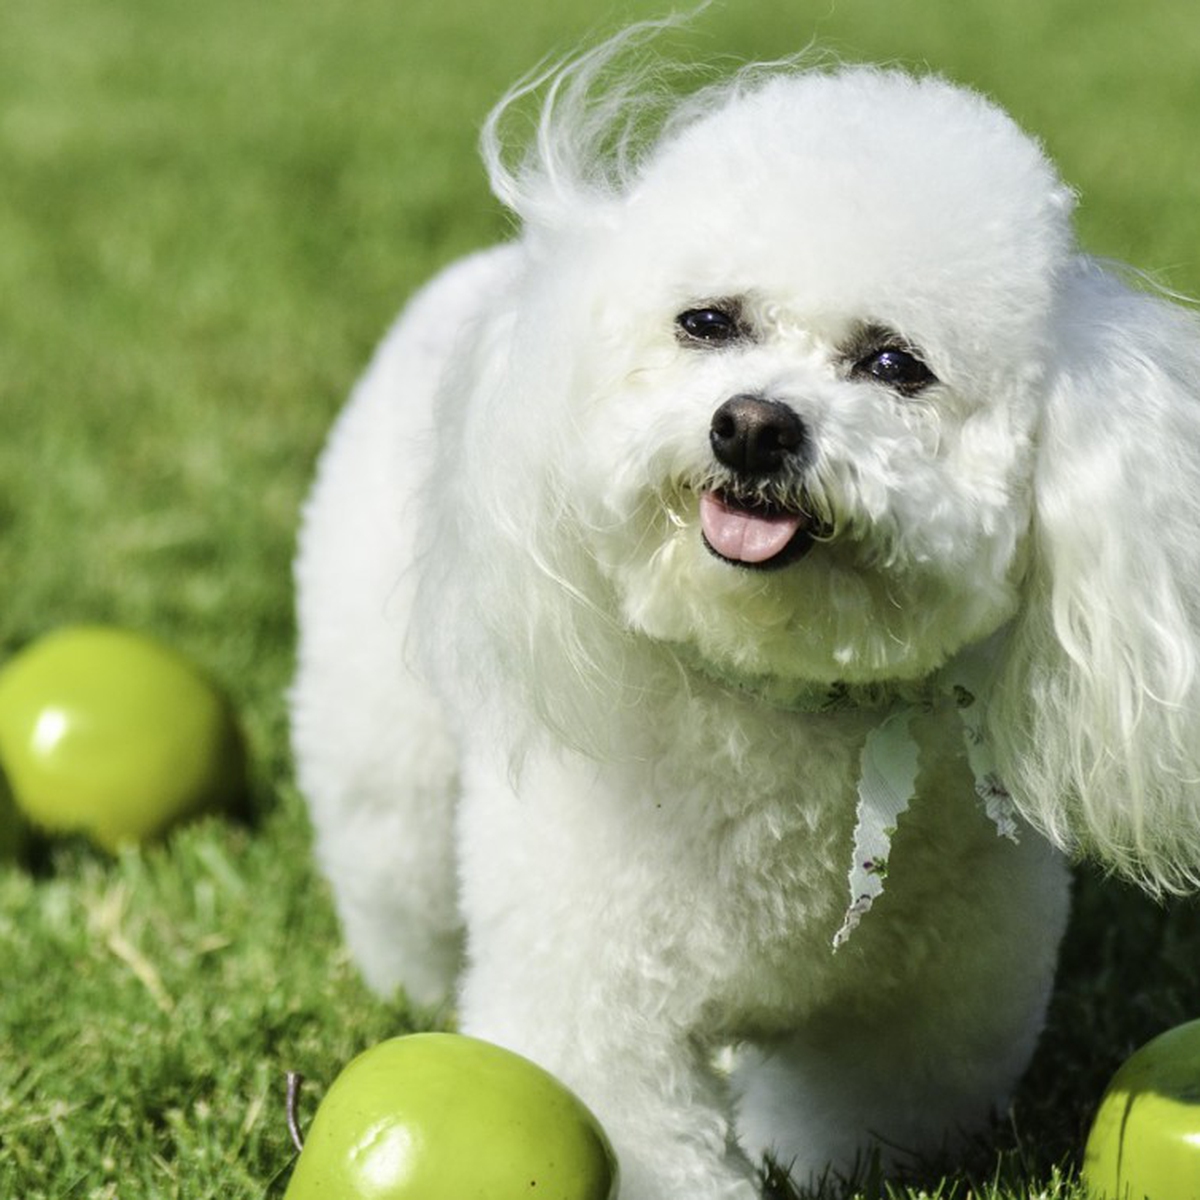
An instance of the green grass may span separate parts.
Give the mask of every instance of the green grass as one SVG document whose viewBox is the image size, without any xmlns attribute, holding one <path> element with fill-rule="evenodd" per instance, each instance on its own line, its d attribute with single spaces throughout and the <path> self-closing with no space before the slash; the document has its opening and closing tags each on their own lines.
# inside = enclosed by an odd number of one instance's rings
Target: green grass
<svg viewBox="0 0 1200 1200">
<path fill-rule="evenodd" d="M 306 1108 L 354 1051 L 436 1017 L 368 996 L 340 947 L 326 892 L 311 868 L 307 825 L 289 776 L 283 702 L 292 649 L 289 566 L 297 512 L 320 440 L 356 373 L 404 294 L 440 263 L 508 228 L 487 195 L 474 155 L 475 129 L 490 103 L 523 69 L 596 27 L 660 11 L 643 0 L 600 13 L 582 0 L 539 6 L 452 0 L 5 0 L 0 7 L 0 518 L 0 654 L 63 622 L 102 619 L 156 632 L 200 659 L 233 691 L 253 747 L 256 821 L 244 827 L 213 820 L 182 831 L 167 844 L 113 861 L 71 844 L 0 880 L 0 1197 L 258 1197 L 280 1194 L 291 1158 L 283 1106 L 285 1071 L 300 1070 L 313 1081 Z M 777 57 L 813 40 L 846 56 L 929 65 L 992 93 L 1041 136 L 1082 195 L 1080 226 L 1089 248 L 1150 268 L 1179 290 L 1200 292 L 1199 24 L 1192 0 L 1012 0 L 1008 3 L 853 0 L 807 4 L 741 0 L 709 11 L 682 42 L 688 54 Z M 996 1149 L 981 1149 L 971 1171 L 896 1196 L 1065 1199 L 1090 1109 L 1111 1069 L 1141 1040 L 1200 1011 L 1200 915 L 1191 903 L 1162 909 L 1086 874 L 1046 1039 Z"/>
</svg>

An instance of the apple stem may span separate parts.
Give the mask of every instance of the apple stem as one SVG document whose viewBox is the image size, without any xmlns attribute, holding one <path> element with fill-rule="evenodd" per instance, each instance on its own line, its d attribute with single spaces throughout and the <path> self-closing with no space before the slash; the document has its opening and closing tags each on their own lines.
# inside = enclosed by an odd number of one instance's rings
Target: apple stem
<svg viewBox="0 0 1200 1200">
<path fill-rule="evenodd" d="M 288 1071 L 286 1075 L 287 1086 L 286 1101 L 286 1107 L 287 1125 L 291 1139 L 298 1152 L 303 1152 L 304 1142 L 297 1116 L 297 1108 L 300 1091 L 304 1081 L 304 1077 L 300 1072 Z"/>
</svg>

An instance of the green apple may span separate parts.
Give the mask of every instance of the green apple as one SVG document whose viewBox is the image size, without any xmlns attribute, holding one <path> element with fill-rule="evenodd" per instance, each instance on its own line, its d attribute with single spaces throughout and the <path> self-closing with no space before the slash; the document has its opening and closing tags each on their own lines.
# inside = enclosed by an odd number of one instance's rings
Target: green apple
<svg viewBox="0 0 1200 1200">
<path fill-rule="evenodd" d="M 1102 1098 L 1086 1144 L 1082 1174 L 1089 1198 L 1098 1200 L 1200 1200 L 1200 1019 L 1178 1026 L 1157 1037 L 1132 1055 L 1116 1073 Z"/>
<path fill-rule="evenodd" d="M 104 849 L 151 840 L 189 816 L 241 802 L 245 791 L 245 760 L 241 736 L 227 699 L 191 662 L 170 648 L 142 635 L 101 625 L 63 628 L 29 645 L 0 669 L 0 756 L 17 805 L 34 824 L 49 833 L 82 833 Z"/>
<path fill-rule="evenodd" d="M 617 1195 L 617 1164 L 611 1147 L 595 1117 L 576 1096 L 550 1074 L 523 1057 L 489 1043 L 461 1035 L 432 1033 L 394 1038 L 379 1044 L 350 1061 L 320 1103 L 284 1200 L 610 1200 Z"/>
</svg>

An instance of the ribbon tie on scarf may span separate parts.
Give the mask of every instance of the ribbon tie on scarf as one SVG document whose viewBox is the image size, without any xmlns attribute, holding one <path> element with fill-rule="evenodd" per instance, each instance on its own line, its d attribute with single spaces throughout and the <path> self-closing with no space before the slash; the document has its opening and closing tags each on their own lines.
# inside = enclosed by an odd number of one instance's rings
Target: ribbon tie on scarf
<svg viewBox="0 0 1200 1200">
<path fill-rule="evenodd" d="M 897 703 L 868 735 L 861 755 L 853 854 L 848 877 L 849 903 L 841 925 L 833 939 L 834 950 L 845 944 L 885 887 L 891 841 L 899 819 L 915 795 L 919 754 L 910 724 L 920 709 L 913 703 Z M 944 672 L 936 692 L 952 698 L 961 720 L 966 756 L 974 777 L 976 795 L 1000 836 L 1018 841 L 1018 827 L 1013 802 L 998 776 L 983 730 L 982 675 L 987 665 L 978 659 L 962 658 Z"/>
</svg>

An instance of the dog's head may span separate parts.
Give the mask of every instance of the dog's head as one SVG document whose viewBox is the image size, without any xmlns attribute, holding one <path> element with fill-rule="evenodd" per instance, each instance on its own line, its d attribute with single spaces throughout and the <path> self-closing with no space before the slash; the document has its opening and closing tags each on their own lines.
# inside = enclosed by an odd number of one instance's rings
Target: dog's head
<svg viewBox="0 0 1200 1200">
<path fill-rule="evenodd" d="M 664 648 L 744 686 L 886 685 L 925 678 L 965 648 L 1007 628 L 993 726 L 1018 802 L 1062 843 L 1097 848 L 1110 863 L 1168 886 L 1194 877 L 1200 851 L 1193 792 L 1200 775 L 1200 350 L 1192 319 L 1121 284 L 1077 251 L 1070 225 L 1072 199 L 1037 144 L 988 101 L 944 81 L 867 68 L 755 71 L 680 104 L 640 150 L 622 131 L 640 85 L 595 90 L 612 48 L 577 61 L 552 82 L 535 151 L 517 170 L 503 165 L 492 123 L 488 156 L 497 193 L 524 219 L 524 271 L 495 314 L 496 347 L 474 408 L 475 480 L 494 479 L 510 547 L 538 569 L 519 597 L 527 618 L 555 611 L 550 642 L 612 684 L 635 646 Z"/>
<path fill-rule="evenodd" d="M 599 562 L 627 628 L 680 647 L 726 676 L 812 684 L 885 682 L 921 678 L 1013 616 L 1027 565 L 1037 388 L 1044 384 L 1058 282 L 1070 267 L 1069 196 L 1035 143 L 992 105 L 941 81 L 861 68 L 753 76 L 692 101 L 621 181 L 600 189 L 585 173 L 571 188 L 544 163 L 511 190 L 527 215 L 532 262 L 523 312 L 529 379 L 558 371 L 569 377 L 530 386 L 529 402 L 545 404 L 534 419 L 575 522 L 572 532 Z M 557 136 L 579 136 L 577 113 Z"/>
</svg>

